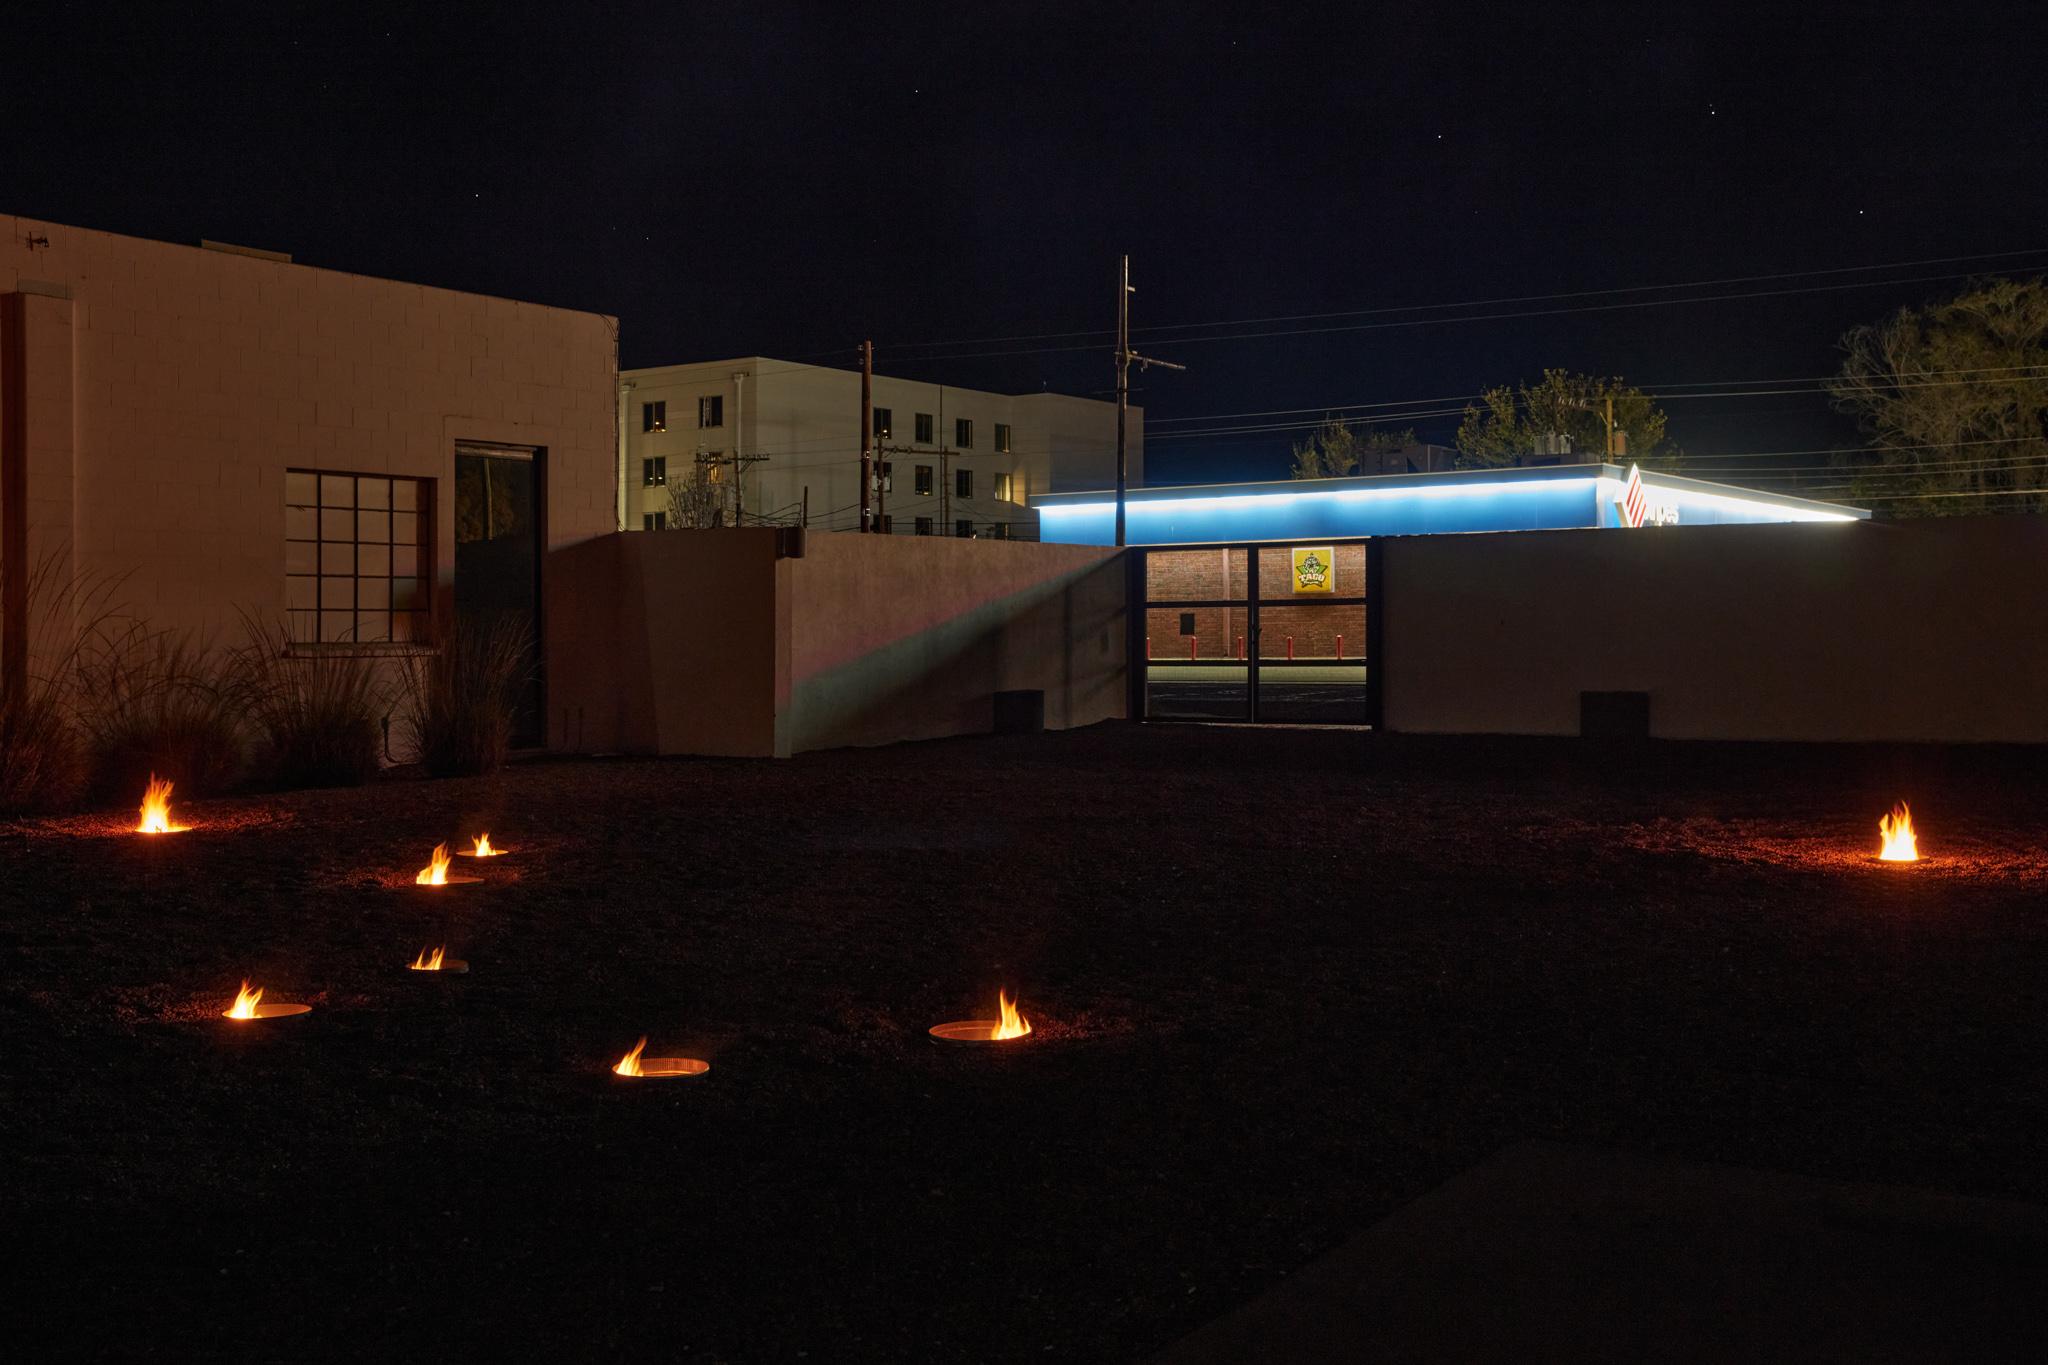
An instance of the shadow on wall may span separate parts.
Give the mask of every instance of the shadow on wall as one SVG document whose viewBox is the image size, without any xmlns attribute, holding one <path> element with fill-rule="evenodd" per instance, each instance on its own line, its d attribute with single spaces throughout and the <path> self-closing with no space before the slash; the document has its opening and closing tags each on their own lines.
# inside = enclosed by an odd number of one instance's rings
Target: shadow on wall
<svg viewBox="0 0 2048 1365">
<path fill-rule="evenodd" d="M 1066 728 L 1122 716 L 1124 707 L 1122 570 L 1111 561 L 969 608 L 807 676 L 793 678 L 786 724 L 787 752 L 984 732 L 992 728 L 995 693 L 1010 690 L 1042 690 L 1047 728 Z"/>
<path fill-rule="evenodd" d="M 1042 690 L 1048 729 L 1083 725 L 1124 715 L 1124 568 L 1116 551 L 1090 547 L 924 537 L 804 536 L 750 529 L 618 533 L 549 555 L 550 743 L 565 751 L 758 756 L 990 731 L 998 691 Z"/>
</svg>

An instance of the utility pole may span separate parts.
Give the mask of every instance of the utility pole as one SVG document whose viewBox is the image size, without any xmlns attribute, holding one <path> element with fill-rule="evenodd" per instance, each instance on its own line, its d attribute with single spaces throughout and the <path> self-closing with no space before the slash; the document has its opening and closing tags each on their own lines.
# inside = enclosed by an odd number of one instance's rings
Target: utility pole
<svg viewBox="0 0 2048 1365">
<path fill-rule="evenodd" d="M 872 340 L 861 343 L 860 482 L 860 533 L 871 533 L 874 529 L 873 495 L 875 484 L 875 470 L 871 384 L 872 380 Z"/>
<path fill-rule="evenodd" d="M 754 464 L 766 461 L 770 457 L 763 455 L 745 455 L 736 450 L 730 456 L 706 455 L 700 451 L 695 459 L 701 473 L 728 465 L 732 467 L 734 496 L 734 526 L 744 525 L 744 496 L 743 481 L 745 469 Z M 715 476 L 711 481 L 716 482 Z"/>
<path fill-rule="evenodd" d="M 1131 350 L 1129 344 L 1129 296 L 1134 292 L 1129 281 L 1129 259 L 1126 253 L 1122 258 L 1118 305 L 1116 354 L 1115 358 L 1117 403 L 1116 418 L 1116 463 L 1115 546 L 1122 547 L 1126 542 L 1126 516 L 1127 470 L 1126 439 L 1129 366 L 1135 361 L 1142 370 L 1154 365 L 1183 372 L 1185 365 L 1144 357 Z"/>
<path fill-rule="evenodd" d="M 1606 430 L 1604 452 L 1606 458 L 1610 460 L 1616 455 L 1614 433 L 1613 396 L 1611 391 L 1605 395 L 1605 424 Z"/>
</svg>

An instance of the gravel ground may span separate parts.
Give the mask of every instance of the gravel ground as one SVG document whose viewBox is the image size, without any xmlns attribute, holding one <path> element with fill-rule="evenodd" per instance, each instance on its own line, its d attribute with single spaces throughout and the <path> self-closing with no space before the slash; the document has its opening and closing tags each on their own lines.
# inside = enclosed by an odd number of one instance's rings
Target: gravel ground
<svg viewBox="0 0 2048 1365">
<path fill-rule="evenodd" d="M 961 740 L 757 762 L 544 762 L 486 778 L 180 805 L 190 833 L 144 840 L 111 815 L 0 826 L 0 1138 L 14 1302 L 36 1359 L 1114 1360 L 1140 1358 L 1267 1287 L 1352 1232 L 1509 1143 L 1537 1136 L 1809 1174 L 2048 1202 L 2042 986 L 2048 953 L 2048 774 L 2034 754 L 2001 750 L 1662 746 L 1406 739 L 1351 732 L 1108 726 L 1070 734 Z M 431 845 L 486 829 L 515 851 L 468 888 L 410 886 Z M 933 1043 L 930 1023 L 989 1014 L 999 986 L 1019 992 L 1034 1035 L 1001 1049 Z M 1906 869 L 1876 863 L 1876 818 L 1898 796 L 1912 800 L 1930 860 Z M 606 1070 L 643 1032 L 650 1052 L 710 1058 L 707 1077 L 634 1085 Z M 218 1019 L 243 977 L 313 1014 L 247 1026 Z M 473 972 L 437 978 L 403 969 L 421 947 L 444 942 Z"/>
</svg>

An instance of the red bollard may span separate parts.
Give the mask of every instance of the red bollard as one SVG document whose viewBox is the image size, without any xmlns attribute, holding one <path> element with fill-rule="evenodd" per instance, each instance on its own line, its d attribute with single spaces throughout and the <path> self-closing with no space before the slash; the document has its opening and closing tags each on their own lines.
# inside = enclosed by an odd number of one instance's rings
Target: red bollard
<svg viewBox="0 0 2048 1365">
<path fill-rule="evenodd" d="M 1335 637 L 1336 660 L 1341 663 L 1343 656 L 1343 636 L 1340 634 Z"/>
<path fill-rule="evenodd" d="M 1190 662 L 1196 661 L 1197 656 L 1198 636 L 1190 636 Z"/>
<path fill-rule="evenodd" d="M 1291 662 L 1294 658 L 1294 638 L 1290 635 L 1286 637 L 1286 658 Z"/>
</svg>

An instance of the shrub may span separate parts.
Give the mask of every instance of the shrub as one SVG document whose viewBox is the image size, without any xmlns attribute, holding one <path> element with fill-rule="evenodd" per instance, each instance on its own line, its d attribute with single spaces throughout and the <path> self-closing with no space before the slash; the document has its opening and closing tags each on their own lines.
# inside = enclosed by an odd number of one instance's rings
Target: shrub
<svg viewBox="0 0 2048 1365">
<path fill-rule="evenodd" d="M 32 681 L 25 693 L 17 697 L 0 696 L 0 816 L 45 810 L 65 805 L 79 794 L 85 779 L 85 760 L 78 739 L 65 715 L 60 690 Z"/>
<path fill-rule="evenodd" d="M 106 601 L 119 582 L 114 579 L 87 580 L 61 577 L 62 561 L 50 555 L 29 572 L 26 590 L 31 637 L 64 642 L 52 655 L 38 659 L 18 689 L 0 685 L 0 814 L 18 814 L 63 807 L 78 798 L 88 776 L 85 751 L 72 717 L 81 630 L 96 630 L 111 616 Z"/>
<path fill-rule="evenodd" d="M 494 771 L 503 764 L 510 746 L 520 692 L 530 676 L 530 631 L 514 617 L 460 621 L 433 652 L 409 658 L 404 669 L 404 733 L 420 763 L 434 776 L 474 775 Z"/>
<path fill-rule="evenodd" d="M 359 786 L 378 771 L 382 747 L 382 718 L 389 699 L 375 660 L 350 651 L 293 650 L 289 629 L 282 623 L 268 624 L 244 612 L 248 641 L 234 653 L 234 689 L 254 737 L 254 766 L 261 781 L 281 787 Z"/>
<path fill-rule="evenodd" d="M 216 793 L 229 787 L 242 771 L 244 750 L 238 701 L 227 659 L 186 635 L 130 625 L 123 629 L 96 628 L 84 634 L 76 662 L 76 714 L 91 768 L 90 793 L 99 799 L 140 793 L 151 774 L 161 774 L 191 796 Z"/>
</svg>

